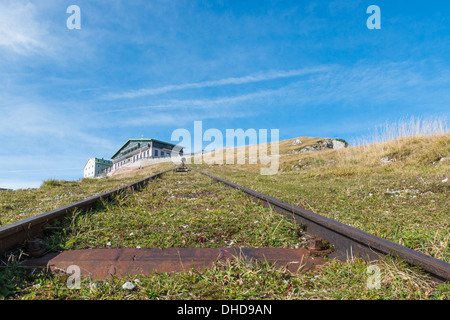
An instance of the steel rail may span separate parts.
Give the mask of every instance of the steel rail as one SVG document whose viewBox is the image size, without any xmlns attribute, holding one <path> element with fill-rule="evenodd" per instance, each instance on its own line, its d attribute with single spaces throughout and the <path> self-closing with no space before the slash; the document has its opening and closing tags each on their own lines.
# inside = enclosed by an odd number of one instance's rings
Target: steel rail
<svg viewBox="0 0 450 320">
<path fill-rule="evenodd" d="M 6 226 L 0 227 L 0 257 L 6 253 L 16 248 L 23 246 L 26 241 L 38 236 L 42 233 L 43 226 L 54 220 L 63 218 L 63 217 L 77 209 L 87 209 L 91 208 L 99 201 L 106 200 L 127 190 L 134 190 L 142 187 L 151 180 L 153 180 L 172 170 L 171 169 L 153 175 L 144 179 L 96 196 L 91 197 L 62 207 L 57 209 L 46 212 L 33 217 L 16 222 Z"/>
<path fill-rule="evenodd" d="M 80 276 L 97 280 L 106 279 L 112 276 L 148 275 L 154 273 L 171 273 L 187 271 L 193 269 L 200 271 L 205 269 L 209 269 L 219 262 L 223 264 L 231 260 L 239 260 L 247 265 L 257 261 L 264 263 L 267 262 L 278 268 L 282 267 L 291 273 L 300 273 L 314 268 L 325 263 L 325 259 L 321 257 L 311 257 L 308 249 L 302 248 L 297 249 L 285 248 L 256 248 L 234 247 L 209 248 L 205 247 L 199 248 L 149 248 L 91 249 L 69 250 L 51 253 L 41 257 L 24 261 L 24 267 L 55 272 L 66 270 L 70 266 L 76 264 L 80 269 Z"/>
<path fill-rule="evenodd" d="M 443 261 L 426 255 L 411 249 L 373 235 L 363 231 L 304 209 L 269 196 L 244 187 L 193 168 L 192 169 L 210 178 L 227 186 L 241 191 L 255 200 L 260 202 L 267 207 L 271 207 L 285 216 L 294 220 L 298 223 L 304 225 L 308 234 L 324 239 L 336 247 L 337 251 L 329 255 L 330 258 L 335 258 L 341 260 L 345 260 L 351 257 L 360 257 L 366 261 L 372 261 L 379 260 L 383 255 L 388 255 L 400 258 L 415 266 L 419 267 L 430 274 L 431 278 L 438 282 L 450 281 L 450 264 Z"/>
</svg>

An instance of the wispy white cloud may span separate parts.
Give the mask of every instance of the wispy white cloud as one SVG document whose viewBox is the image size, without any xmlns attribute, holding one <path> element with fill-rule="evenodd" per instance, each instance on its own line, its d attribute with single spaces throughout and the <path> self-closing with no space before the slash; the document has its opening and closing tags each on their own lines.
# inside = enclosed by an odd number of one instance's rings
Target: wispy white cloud
<svg viewBox="0 0 450 320">
<path fill-rule="evenodd" d="M 39 187 L 44 180 L 54 178 L 73 179 L 80 178 L 83 173 L 83 166 L 86 161 L 87 157 L 80 157 L 80 155 L 60 155 L 64 151 L 60 149 L 60 153 L 42 153 L 26 154 L 20 153 L 13 155 L 0 157 L 0 188 L 9 188 L 13 189 L 33 187 Z M 46 143 L 51 144 L 51 142 Z"/>
<path fill-rule="evenodd" d="M 95 146 L 100 146 L 103 148 L 109 148 L 113 146 L 110 140 L 94 134 L 90 134 L 83 126 L 90 122 L 82 115 L 77 115 L 76 112 L 70 112 L 66 109 L 51 108 L 37 103 L 18 103 L 13 105 L 6 104 L 0 105 L 3 112 L 0 118 L 0 138 L 7 140 L 7 136 L 16 139 L 28 139 L 29 142 L 34 141 L 47 141 L 46 147 L 50 147 L 61 143 L 61 141 L 65 141 L 65 145 L 72 144 L 78 144 L 84 147 Z"/>
<path fill-rule="evenodd" d="M 47 47 L 43 39 L 47 31 L 45 24 L 39 22 L 36 18 L 37 11 L 35 5 L 29 2 L 11 1 L 2 1 L 0 4 L 0 47 L 18 54 L 27 55 L 46 49 Z"/>
<path fill-rule="evenodd" d="M 344 102 L 355 103 L 361 102 L 383 104 L 388 102 L 397 101 L 416 103 L 433 102 L 435 95 L 443 101 L 443 97 L 450 95 L 446 89 L 447 93 L 441 92 L 450 82 L 450 78 L 442 77 L 450 71 L 444 65 L 435 70 L 431 69 L 429 61 L 407 61 L 397 62 L 381 61 L 376 64 L 358 63 L 352 66 L 338 66 L 331 71 L 310 78 L 305 81 L 294 82 L 285 88 L 286 91 L 295 96 L 298 102 L 319 104 Z"/>
<path fill-rule="evenodd" d="M 180 110 L 176 112 L 149 112 L 141 113 L 135 116 L 130 116 L 124 119 L 108 122 L 103 126 L 124 127 L 132 128 L 137 126 L 150 127 L 155 127 L 155 126 L 172 128 L 202 120 L 203 121 L 210 119 L 228 119 L 228 120 L 240 118 L 248 118 L 260 114 L 256 110 L 236 111 L 231 112 L 227 110 L 219 110 L 212 108 L 208 110 L 193 111 L 192 109 Z"/>
<path fill-rule="evenodd" d="M 105 110 L 103 114 L 114 113 L 130 114 L 134 111 L 149 111 L 158 112 L 169 111 L 198 110 L 211 111 L 232 110 L 236 106 L 245 107 L 246 111 L 257 108 L 259 113 L 285 105 L 295 105 L 299 107 L 311 108 L 317 105 L 342 103 L 356 105 L 363 103 L 373 103 L 382 104 L 394 101 L 408 101 L 415 103 L 432 102 L 434 94 L 439 92 L 438 97 L 450 95 L 441 92 L 444 85 L 450 82 L 449 78 L 443 78 L 446 72 L 444 68 L 437 72 L 428 70 L 429 63 L 425 61 L 419 63 L 410 61 L 396 62 L 381 62 L 376 65 L 361 62 L 351 66 L 330 65 L 321 67 L 320 70 L 303 78 L 294 78 L 281 87 L 232 96 L 221 96 L 213 98 L 171 100 L 150 105 L 130 106 Z M 228 83 L 242 84 L 257 78 L 253 76 L 213 81 L 217 85 Z M 259 79 L 269 78 L 269 74 L 261 75 Z M 203 83 L 197 83 L 189 85 L 199 85 Z"/>
<path fill-rule="evenodd" d="M 156 95 L 173 91 L 188 89 L 194 89 L 210 87 L 215 87 L 227 85 L 238 85 L 250 83 L 259 82 L 277 79 L 302 76 L 310 74 L 322 72 L 328 70 L 328 67 L 318 66 L 320 67 L 283 71 L 276 71 L 240 77 L 233 77 L 216 80 L 173 85 L 156 88 L 149 88 L 130 91 L 118 94 L 111 93 L 104 96 L 105 99 L 134 98 L 152 95 Z"/>
<path fill-rule="evenodd" d="M 150 110 L 155 111 L 159 110 L 190 109 L 190 110 L 194 109 L 198 110 L 203 109 L 210 109 L 213 107 L 230 107 L 238 103 L 242 103 L 246 102 L 248 103 L 256 101 L 272 96 L 278 92 L 279 92 L 278 88 L 271 90 L 262 90 L 246 94 L 234 96 L 224 96 L 216 98 L 192 99 L 171 100 L 167 102 L 158 104 L 151 105 L 135 106 L 120 108 L 109 109 L 95 114 L 102 115 L 113 113 L 129 113 L 135 111 L 141 111 Z"/>
</svg>

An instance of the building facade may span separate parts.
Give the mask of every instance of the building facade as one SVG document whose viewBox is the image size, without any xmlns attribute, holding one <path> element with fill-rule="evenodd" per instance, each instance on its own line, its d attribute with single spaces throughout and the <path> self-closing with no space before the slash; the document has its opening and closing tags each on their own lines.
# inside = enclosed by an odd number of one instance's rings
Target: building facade
<svg viewBox="0 0 450 320">
<path fill-rule="evenodd" d="M 183 155 L 183 150 L 181 147 L 168 143 L 153 139 L 130 139 L 111 157 L 112 161 L 112 166 L 105 171 L 109 172 L 115 170 L 123 166 L 131 164 L 143 159 L 169 158 L 172 156 L 179 156 Z"/>
<path fill-rule="evenodd" d="M 171 158 L 173 156 L 183 156 L 183 148 L 176 145 L 153 139 L 130 139 L 110 158 L 113 160 L 107 160 L 95 158 L 90 158 L 84 166 L 84 178 L 93 178 L 105 175 L 110 175 L 116 173 L 120 168 L 127 167 L 132 168 L 143 163 L 149 162 L 148 159 L 159 159 L 149 161 L 164 162 L 165 158 Z M 171 161 L 170 159 L 166 161 Z"/>
<path fill-rule="evenodd" d="M 104 171 L 109 168 L 113 165 L 113 162 L 109 160 L 100 159 L 96 158 L 90 158 L 86 163 L 84 167 L 84 178 L 94 178 L 104 174 Z"/>
</svg>

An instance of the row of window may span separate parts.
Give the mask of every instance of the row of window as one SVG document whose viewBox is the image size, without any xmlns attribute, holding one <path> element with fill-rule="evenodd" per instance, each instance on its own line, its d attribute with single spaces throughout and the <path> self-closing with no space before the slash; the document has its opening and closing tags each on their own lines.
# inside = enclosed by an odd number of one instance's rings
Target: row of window
<svg viewBox="0 0 450 320">
<path fill-rule="evenodd" d="M 140 147 L 141 149 L 141 145 L 139 142 L 136 146 L 127 150 L 124 150 L 122 153 L 122 155 L 124 155 L 134 152 L 134 151 L 139 149 Z M 150 148 L 150 143 L 147 143 L 147 147 Z M 144 145 L 143 148 L 145 147 Z"/>
<path fill-rule="evenodd" d="M 140 159 L 150 157 L 150 150 L 148 150 L 138 155 L 136 155 L 132 157 L 115 164 L 113 169 L 120 167 L 130 162 L 134 162 Z M 154 150 L 153 155 L 155 157 L 168 157 L 171 155 L 169 154 L 171 153 L 162 151 L 156 150 Z M 109 171 L 111 170 L 110 168 Z"/>
</svg>

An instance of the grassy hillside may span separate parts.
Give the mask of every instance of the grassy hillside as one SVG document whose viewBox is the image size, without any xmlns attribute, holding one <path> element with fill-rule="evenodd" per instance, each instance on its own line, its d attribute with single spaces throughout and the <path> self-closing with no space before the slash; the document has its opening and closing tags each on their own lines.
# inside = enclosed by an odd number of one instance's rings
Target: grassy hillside
<svg viewBox="0 0 450 320">
<path fill-rule="evenodd" d="M 325 139 L 300 137 L 302 144 L 294 144 L 297 138 L 280 142 L 280 171 L 272 176 L 259 175 L 261 164 L 195 165 L 204 171 L 297 205 L 440 259 L 450 261 L 448 246 L 450 238 L 449 185 L 448 178 L 450 170 L 450 133 L 425 136 L 405 137 L 371 145 L 301 153 L 300 149 Z M 295 224 L 251 202 L 239 192 L 227 189 L 192 172 L 184 176 L 170 174 L 164 179 L 152 182 L 144 190 L 130 194 L 84 213 L 79 213 L 53 228 L 59 230 L 46 240 L 52 250 L 87 248 L 130 247 L 267 246 L 293 247 L 302 245 L 305 236 Z M 16 267 L 14 257 L 0 272 L 0 296 L 24 299 L 450 299 L 450 288 L 448 284 L 437 286 L 422 272 L 396 259 L 386 258 L 376 263 L 381 269 L 381 289 L 375 290 L 367 289 L 367 264 L 357 258 L 344 263 L 332 261 L 312 272 L 294 275 L 267 265 L 246 265 L 236 261 L 201 272 L 189 272 L 172 275 L 164 274 L 96 282 L 84 279 L 80 290 L 69 290 L 66 286 L 67 276 L 54 276 L 43 274 L 29 274 Z M 161 164 L 138 171 L 131 171 L 116 176 L 112 179 L 72 181 L 47 181 L 37 190 L 0 191 L 1 219 L 4 225 L 137 180 L 168 168 L 172 164 Z M 136 289 L 130 293 L 120 287 L 126 281 L 135 281 Z M 188 185 L 189 181 L 196 182 L 195 186 Z"/>
<path fill-rule="evenodd" d="M 81 179 L 80 181 L 50 180 L 44 181 L 40 187 L 36 189 L 0 190 L 0 226 L 7 225 L 72 203 L 126 185 L 158 172 L 163 171 L 168 168 L 168 164 L 158 164 L 139 171 L 124 174 L 112 178 L 104 179 Z"/>
<path fill-rule="evenodd" d="M 449 198 L 450 184 L 446 179 L 450 176 L 450 134 L 403 138 L 380 144 L 342 149 L 292 154 L 286 153 L 280 157 L 280 173 L 270 176 L 260 176 L 259 171 L 261 165 L 247 165 L 200 166 L 204 170 L 220 177 L 305 208 L 320 214 L 446 261 L 450 261 L 450 251 L 448 247 L 450 236 L 450 202 Z M 291 140 L 282 143 L 289 145 Z"/>
</svg>

